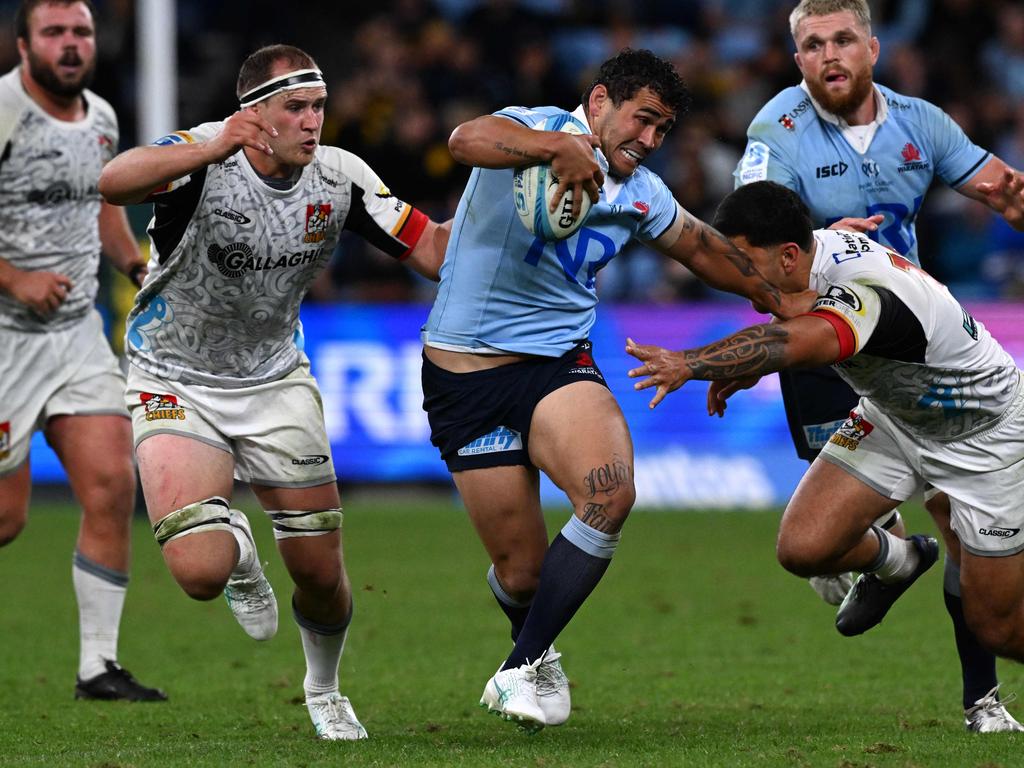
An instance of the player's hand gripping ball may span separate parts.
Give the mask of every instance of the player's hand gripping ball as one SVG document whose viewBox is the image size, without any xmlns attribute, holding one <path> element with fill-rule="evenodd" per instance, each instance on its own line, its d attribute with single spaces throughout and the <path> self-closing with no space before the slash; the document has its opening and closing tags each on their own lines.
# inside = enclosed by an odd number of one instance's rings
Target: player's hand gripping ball
<svg viewBox="0 0 1024 768">
<path fill-rule="evenodd" d="M 552 212 L 549 205 L 557 191 L 559 181 L 549 164 L 540 164 L 516 169 L 513 178 L 513 199 L 519 217 L 525 227 L 533 234 L 547 241 L 563 239 L 571 236 L 583 225 L 591 209 L 591 200 L 585 191 L 582 195 L 580 213 L 576 218 L 572 216 L 573 198 L 574 192 L 570 187 Z M 583 136 L 590 132 L 579 120 L 568 114 L 559 114 L 548 118 L 537 128 L 543 130 L 555 130 Z"/>
</svg>

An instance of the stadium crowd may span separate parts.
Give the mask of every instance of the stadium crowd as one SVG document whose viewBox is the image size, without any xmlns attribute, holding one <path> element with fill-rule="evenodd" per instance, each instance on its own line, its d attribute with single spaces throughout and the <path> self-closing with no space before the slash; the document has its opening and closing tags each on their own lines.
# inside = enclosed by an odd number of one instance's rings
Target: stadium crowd
<svg viewBox="0 0 1024 768">
<path fill-rule="evenodd" d="M 286 14 L 268 0 L 178 0 L 179 126 L 194 125 L 214 114 L 230 114 L 238 62 L 255 46 L 274 40 L 294 42 L 312 52 L 323 68 L 330 94 L 322 142 L 347 148 L 366 160 L 404 198 L 439 221 L 452 215 L 470 170 L 453 162 L 446 144 L 452 128 L 467 118 L 506 106 L 575 103 L 597 64 L 624 45 L 650 49 L 674 62 L 693 93 L 692 107 L 650 163 L 688 210 L 706 220 L 733 184 L 732 172 L 741 155 L 748 121 L 775 92 L 799 80 L 787 23 L 792 0 L 600 0 L 391 0 L 382 4 L 324 4 L 319 13 Z M 905 94 L 925 98 L 949 113 L 979 145 L 987 147 L 1012 166 L 1024 167 L 1024 6 L 1013 0 L 880 0 L 871 3 L 875 33 L 883 44 L 875 80 Z M 1018 298 L 1024 295 L 1024 237 L 982 206 L 946 189 L 934 192 L 918 220 L 922 265 L 964 298 Z M 311 295 L 312 300 L 426 301 L 435 288 L 355 238 L 343 238 L 336 258 Z M 99 62 L 94 89 L 110 101 L 122 120 L 121 148 L 152 138 L 135 134 L 135 4 L 126 0 L 98 0 Z M 713 292 L 679 266 L 641 246 L 633 246 L 600 274 L 604 300 L 646 302 L 709 297 Z M 17 60 L 10 20 L 16 2 L 0 1 L 0 64 L 10 69 Z"/>
</svg>

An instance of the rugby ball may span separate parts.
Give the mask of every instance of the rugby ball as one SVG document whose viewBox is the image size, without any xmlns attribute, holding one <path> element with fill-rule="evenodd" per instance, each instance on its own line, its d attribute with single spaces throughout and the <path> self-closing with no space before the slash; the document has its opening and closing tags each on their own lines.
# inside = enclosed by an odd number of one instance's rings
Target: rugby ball
<svg viewBox="0 0 1024 768">
<path fill-rule="evenodd" d="M 550 211 L 550 204 L 557 191 L 559 180 L 549 164 L 540 164 L 516 169 L 513 178 L 513 199 L 518 216 L 528 231 L 546 241 L 558 240 L 570 237 L 582 226 L 592 208 L 589 195 L 583 193 L 579 216 L 572 217 L 573 190 L 569 189 L 560 199 L 554 211 Z M 578 119 L 567 113 L 549 117 L 535 128 L 539 130 L 560 131 L 580 135 L 588 134 L 589 130 Z"/>
</svg>

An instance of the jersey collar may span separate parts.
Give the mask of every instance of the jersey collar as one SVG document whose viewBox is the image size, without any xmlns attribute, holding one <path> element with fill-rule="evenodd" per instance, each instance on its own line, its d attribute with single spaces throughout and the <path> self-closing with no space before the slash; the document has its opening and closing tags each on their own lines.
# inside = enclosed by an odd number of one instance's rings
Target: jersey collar
<svg viewBox="0 0 1024 768">
<path fill-rule="evenodd" d="M 847 122 L 837 115 L 827 111 L 810 93 L 805 80 L 801 80 L 800 87 L 803 89 L 819 117 L 839 129 L 850 145 L 862 154 L 866 152 L 877 130 L 887 119 L 889 112 L 887 101 L 876 84 L 872 84 L 876 108 L 876 117 L 869 125 L 851 127 Z"/>
</svg>

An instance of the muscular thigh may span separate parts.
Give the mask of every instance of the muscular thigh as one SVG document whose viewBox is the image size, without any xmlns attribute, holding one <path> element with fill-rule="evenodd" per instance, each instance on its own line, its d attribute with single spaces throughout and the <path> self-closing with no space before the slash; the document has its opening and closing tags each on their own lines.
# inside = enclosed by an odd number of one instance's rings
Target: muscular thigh
<svg viewBox="0 0 1024 768">
<path fill-rule="evenodd" d="M 158 434 L 148 437 L 137 445 L 136 452 L 144 495 L 150 520 L 156 522 L 172 512 L 187 505 L 216 496 L 230 499 L 233 489 L 233 459 L 229 452 L 192 438 L 173 434 Z"/>
<path fill-rule="evenodd" d="M 613 520 L 627 513 L 635 495 L 633 472 L 633 446 L 625 419 L 611 392 L 604 386 L 594 382 L 579 381 L 557 389 L 541 400 L 534 411 L 530 434 L 530 459 L 566 494 L 579 514 L 598 516 L 609 514 Z"/>
<path fill-rule="evenodd" d="M 974 622 L 986 622 L 992 620 L 1004 620 L 1021 615 L 1024 610 L 1024 552 L 1006 556 L 983 556 L 972 553 L 964 549 L 961 553 L 960 573 L 961 577 L 961 592 L 968 618 Z"/>
</svg>

